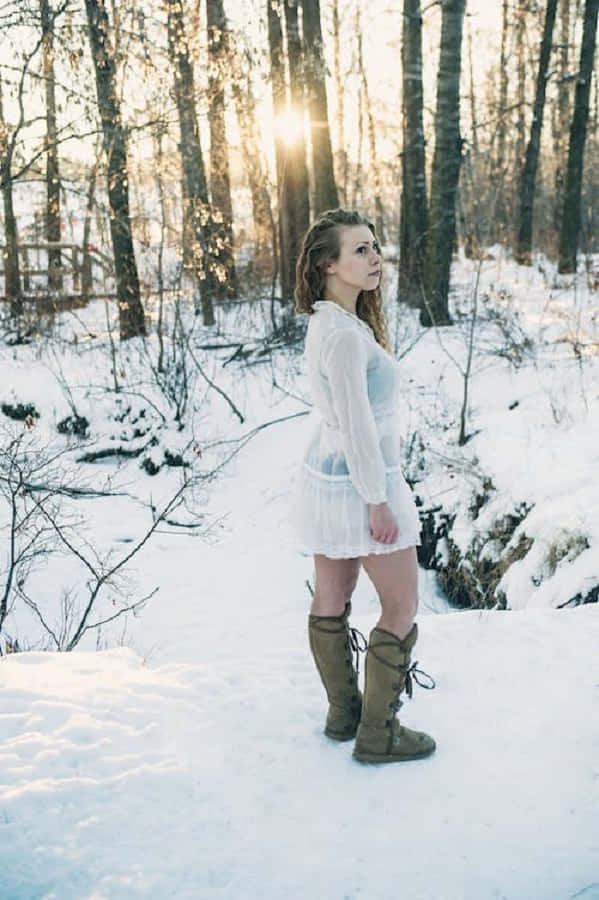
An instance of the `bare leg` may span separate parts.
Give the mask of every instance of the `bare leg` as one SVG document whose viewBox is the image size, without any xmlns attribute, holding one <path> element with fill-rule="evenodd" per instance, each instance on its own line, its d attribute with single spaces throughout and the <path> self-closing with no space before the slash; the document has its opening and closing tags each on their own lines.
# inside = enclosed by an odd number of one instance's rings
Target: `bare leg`
<svg viewBox="0 0 599 900">
<path fill-rule="evenodd" d="M 394 634 L 401 639 L 407 636 L 413 624 L 418 605 L 418 573 L 416 547 L 409 547 L 389 553 L 377 555 L 373 554 L 359 558 L 378 594 L 382 610 L 377 626 Z"/>
<path fill-rule="evenodd" d="M 316 577 L 314 595 L 310 613 L 317 616 L 338 616 L 343 614 L 346 602 L 350 600 L 356 585 L 360 568 L 360 559 L 332 559 L 320 554 L 314 554 L 314 562 Z"/>
</svg>

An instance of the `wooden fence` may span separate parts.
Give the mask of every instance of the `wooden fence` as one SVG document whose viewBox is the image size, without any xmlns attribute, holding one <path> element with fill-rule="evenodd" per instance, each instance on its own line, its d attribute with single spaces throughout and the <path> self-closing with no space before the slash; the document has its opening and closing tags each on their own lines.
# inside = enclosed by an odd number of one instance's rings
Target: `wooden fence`
<svg viewBox="0 0 599 900">
<path fill-rule="evenodd" d="M 115 294 L 113 288 L 114 269 L 112 259 L 93 246 L 73 243 L 35 241 L 19 243 L 18 247 L 22 297 L 23 301 L 33 302 L 42 309 L 65 309 L 85 306 L 89 300 L 101 297 L 113 298 Z M 59 289 L 51 289 L 50 284 L 49 254 L 51 250 L 60 250 L 60 265 L 55 267 L 52 280 L 62 285 Z M 4 246 L 0 245 L 0 262 L 4 257 Z M 4 277 L 4 270 L 0 267 L 0 277 Z M 2 294 L 0 300 L 6 301 L 6 295 Z M 109 282 L 111 290 L 106 289 Z"/>
</svg>

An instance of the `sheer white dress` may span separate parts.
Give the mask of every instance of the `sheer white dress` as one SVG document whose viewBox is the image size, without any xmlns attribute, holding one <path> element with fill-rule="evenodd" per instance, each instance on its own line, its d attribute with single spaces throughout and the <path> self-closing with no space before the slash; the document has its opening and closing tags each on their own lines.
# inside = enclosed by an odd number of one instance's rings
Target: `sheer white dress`
<svg viewBox="0 0 599 900">
<path fill-rule="evenodd" d="M 413 495 L 401 469 L 399 369 L 397 361 L 378 344 L 369 325 L 334 302 L 317 300 L 308 324 L 304 353 L 317 420 L 304 451 L 298 475 L 293 505 L 293 523 L 299 551 L 305 554 L 323 554 L 330 558 L 352 558 L 364 555 L 388 553 L 404 547 L 420 545 L 420 522 Z M 367 504 L 387 502 L 398 523 L 399 536 L 392 545 L 375 541 L 370 534 Z"/>
</svg>

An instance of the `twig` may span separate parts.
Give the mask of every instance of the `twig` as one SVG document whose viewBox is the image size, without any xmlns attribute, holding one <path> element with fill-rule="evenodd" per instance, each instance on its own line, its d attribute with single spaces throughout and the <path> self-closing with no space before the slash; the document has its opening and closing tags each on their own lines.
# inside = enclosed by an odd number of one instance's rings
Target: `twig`
<svg viewBox="0 0 599 900">
<path fill-rule="evenodd" d="M 55 643 L 56 647 L 60 649 L 60 642 L 55 633 L 45 620 L 38 606 L 32 599 L 28 597 L 24 590 L 21 588 L 19 592 L 27 606 L 35 613 L 46 632 L 51 636 Z"/>
<path fill-rule="evenodd" d="M 115 620 L 124 614 L 135 610 L 144 604 L 154 596 L 158 592 L 159 588 L 155 587 L 149 594 L 137 601 L 119 610 L 111 616 L 93 623 L 86 625 L 81 634 L 83 635 L 86 631 L 99 627 Z"/>
<path fill-rule="evenodd" d="M 224 398 L 241 423 L 245 421 L 243 415 L 237 408 L 233 402 L 224 391 L 209 378 L 205 372 L 192 351 L 188 337 L 185 334 L 184 338 L 190 355 L 200 374 L 212 388 Z"/>
</svg>

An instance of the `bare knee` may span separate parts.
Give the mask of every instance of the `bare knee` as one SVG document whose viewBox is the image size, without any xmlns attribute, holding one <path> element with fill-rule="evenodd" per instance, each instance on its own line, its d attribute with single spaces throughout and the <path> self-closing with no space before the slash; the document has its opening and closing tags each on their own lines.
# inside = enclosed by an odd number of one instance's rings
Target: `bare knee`
<svg viewBox="0 0 599 900">
<path fill-rule="evenodd" d="M 381 615 L 378 626 L 395 634 L 402 638 L 406 636 L 412 627 L 418 607 L 418 572 L 415 548 L 408 548 L 386 556 L 364 559 L 363 564 L 376 590 L 381 604 Z"/>
<path fill-rule="evenodd" d="M 341 615 L 345 608 L 346 603 L 350 601 L 358 579 L 359 571 L 359 562 L 355 560 L 329 560 L 321 558 L 319 562 L 315 563 L 316 578 L 311 612 L 315 615 Z"/>
<path fill-rule="evenodd" d="M 343 613 L 346 603 L 350 601 L 354 590 L 357 579 L 346 579 L 335 581 L 328 580 L 324 582 L 317 578 L 314 591 L 313 604 L 321 608 L 326 607 L 332 611 L 320 614 L 331 615 L 340 615 Z"/>
</svg>

